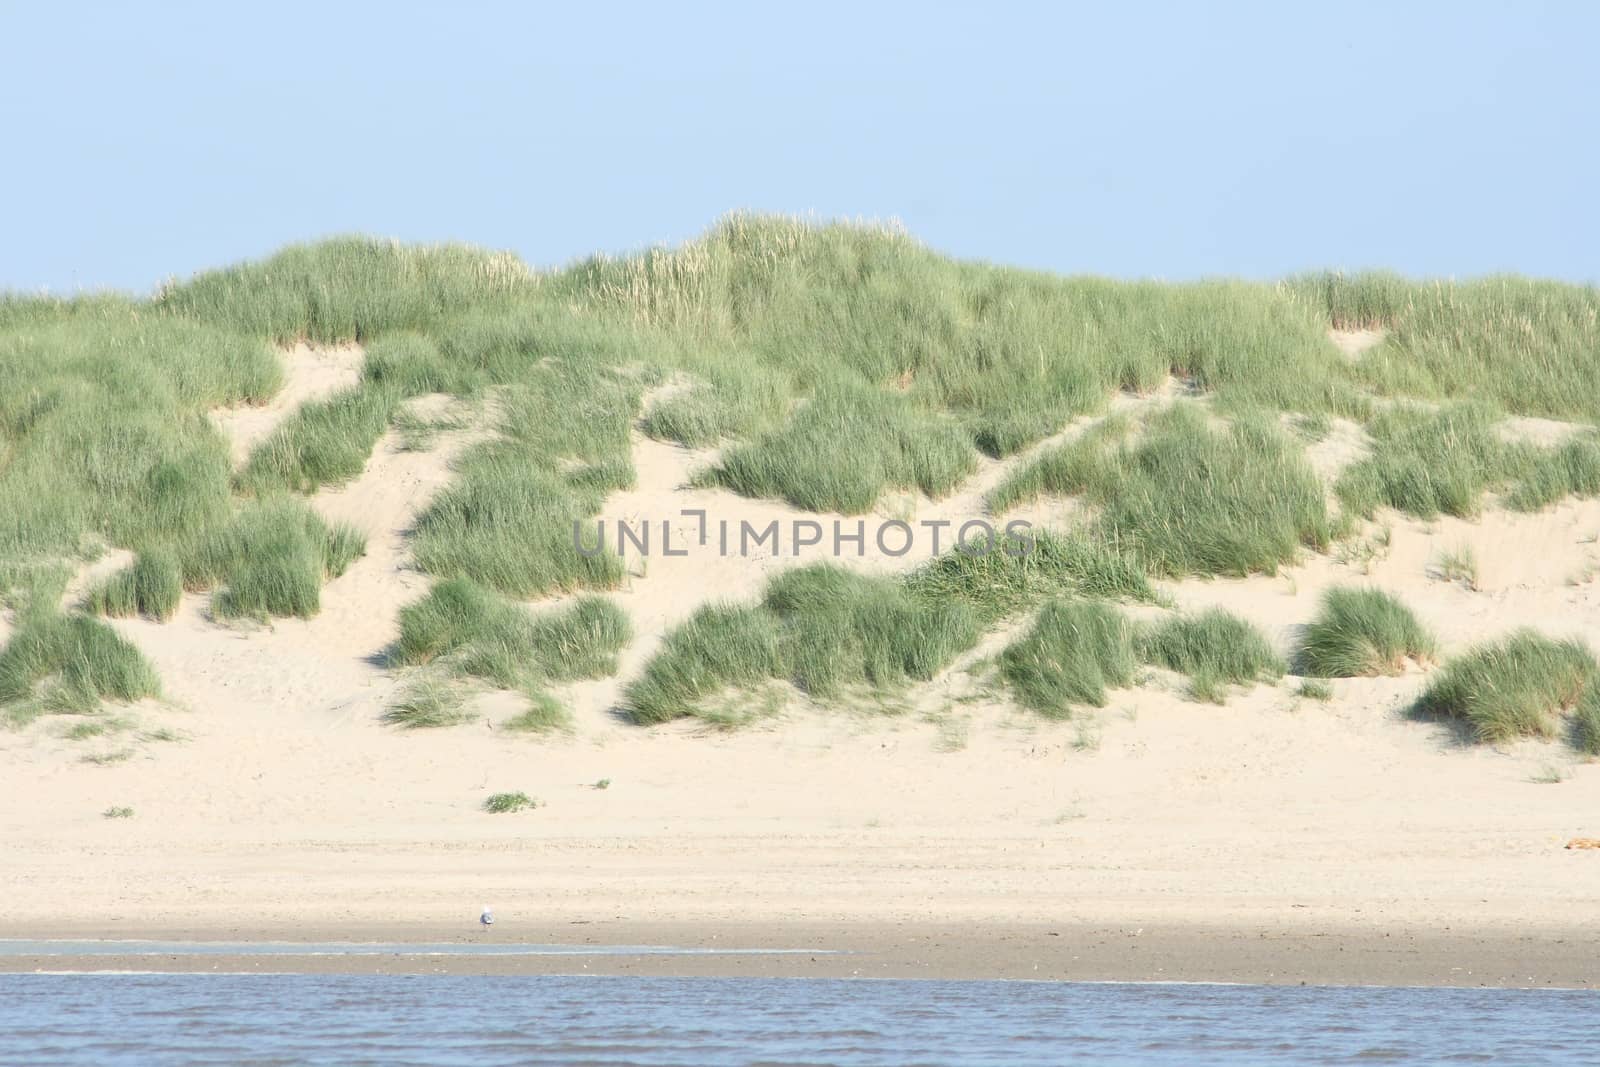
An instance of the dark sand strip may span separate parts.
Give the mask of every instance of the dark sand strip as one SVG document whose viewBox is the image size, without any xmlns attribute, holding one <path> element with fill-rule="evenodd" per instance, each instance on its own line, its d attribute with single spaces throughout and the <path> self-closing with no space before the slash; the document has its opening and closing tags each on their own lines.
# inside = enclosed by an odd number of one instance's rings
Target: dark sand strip
<svg viewBox="0 0 1600 1067">
<path fill-rule="evenodd" d="M 115 970 L 191 972 L 281 972 L 331 974 L 575 975 L 1076 980 L 1081 981 L 1202 981 L 1278 984 L 1600 988 L 1600 932 L 1593 928 L 1557 930 L 1362 929 L 1252 928 L 1238 926 L 1021 924 L 943 925 L 924 924 L 702 923 L 622 922 L 498 925 L 490 930 L 465 932 L 412 925 L 362 924 L 339 928 L 208 928 L 204 929 L 0 928 L 6 939 L 105 938 L 187 941 L 300 942 L 320 950 L 325 942 L 455 943 L 462 955 L 294 955 L 277 946 L 271 954 L 11 955 L 0 944 L 0 972 Z M 475 947 L 507 943 L 595 948 L 595 954 L 474 955 Z M 713 950 L 695 954 L 617 954 L 619 944 Z"/>
</svg>

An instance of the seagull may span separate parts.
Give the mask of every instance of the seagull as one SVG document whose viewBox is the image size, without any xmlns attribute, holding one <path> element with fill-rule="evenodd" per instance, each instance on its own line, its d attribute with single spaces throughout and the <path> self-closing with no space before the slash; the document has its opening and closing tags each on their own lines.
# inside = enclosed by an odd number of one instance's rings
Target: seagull
<svg viewBox="0 0 1600 1067">
<path fill-rule="evenodd" d="M 480 924 L 486 927 L 491 926 L 494 922 L 494 916 L 490 907 L 486 903 L 482 909 L 479 920 Z"/>
</svg>

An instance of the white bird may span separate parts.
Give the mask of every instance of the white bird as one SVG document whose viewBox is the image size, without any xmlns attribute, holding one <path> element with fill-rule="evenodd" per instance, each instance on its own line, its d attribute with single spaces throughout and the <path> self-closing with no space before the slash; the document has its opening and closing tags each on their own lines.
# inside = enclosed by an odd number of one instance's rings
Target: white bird
<svg viewBox="0 0 1600 1067">
<path fill-rule="evenodd" d="M 485 904 L 482 909 L 479 920 L 482 925 L 486 927 L 491 926 L 494 922 L 493 912 L 489 906 Z"/>
</svg>

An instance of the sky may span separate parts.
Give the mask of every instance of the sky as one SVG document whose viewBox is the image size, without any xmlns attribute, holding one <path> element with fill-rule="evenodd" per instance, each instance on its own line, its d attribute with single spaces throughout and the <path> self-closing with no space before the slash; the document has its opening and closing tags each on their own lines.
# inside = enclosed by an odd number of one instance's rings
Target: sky
<svg viewBox="0 0 1600 1067">
<path fill-rule="evenodd" d="M 1076 4 L 807 3 L 803 4 L 451 4 L 91 5 L 0 2 L 0 289 L 73 291 L 111 286 L 146 293 L 164 279 L 267 254 L 287 243 L 350 232 L 508 248 L 539 267 L 692 238 L 730 209 L 897 219 L 927 244 L 954 255 L 1065 272 L 1176 279 L 1215 275 L 1273 278 L 1302 269 L 1385 267 L 1416 275 L 1466 276 L 1507 270 L 1581 282 L 1600 278 L 1600 3 Z"/>
</svg>

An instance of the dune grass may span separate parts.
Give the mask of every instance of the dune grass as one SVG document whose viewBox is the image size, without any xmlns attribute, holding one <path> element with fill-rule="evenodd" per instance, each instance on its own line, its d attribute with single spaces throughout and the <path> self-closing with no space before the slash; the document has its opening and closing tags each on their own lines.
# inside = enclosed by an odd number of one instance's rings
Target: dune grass
<svg viewBox="0 0 1600 1067">
<path fill-rule="evenodd" d="M 517 599 L 614 587 L 623 576 L 616 557 L 577 552 L 572 524 L 592 520 L 606 494 L 631 485 L 634 419 L 653 437 L 723 450 L 705 477 L 738 493 L 859 514 L 892 488 L 946 495 L 974 471 L 979 453 L 1008 456 L 1127 392 L 1150 393 L 1177 376 L 1229 422 L 1217 427 L 1190 403 L 1151 417 L 1137 434 L 1097 433 L 1040 457 L 996 491 L 996 508 L 1045 492 L 1082 494 L 1097 518 L 1027 559 L 937 560 L 908 580 L 865 594 L 837 588 L 792 618 L 759 608 L 780 631 L 781 677 L 849 686 L 924 668 L 871 634 L 884 619 L 934 626 L 931 649 L 992 620 L 1060 593 L 1153 598 L 1146 575 L 1266 573 L 1338 532 L 1296 443 L 1275 428 L 1284 412 L 1309 432 L 1337 415 L 1369 423 L 1375 450 L 1338 482 L 1345 511 L 1472 514 L 1490 491 L 1522 510 L 1600 491 L 1600 445 L 1589 435 L 1550 451 L 1499 441 L 1491 422 L 1500 411 L 1588 421 L 1600 416 L 1597 289 L 1507 277 L 1447 285 L 1378 274 L 1305 276 L 1277 284 L 1224 281 L 1168 284 L 1051 275 L 944 258 L 893 228 L 734 214 L 682 247 L 591 259 L 539 275 L 505 253 L 354 238 L 291 247 L 263 260 L 207 272 L 147 300 L 97 296 L 68 300 L 0 295 L 0 601 L 107 545 L 133 550 L 139 563 L 90 595 L 93 610 L 162 615 L 172 604 L 171 560 L 189 589 L 215 588 L 218 615 L 303 615 L 317 610 L 320 585 L 359 552 L 359 538 L 294 510 L 283 498 L 354 478 L 405 399 L 432 392 L 473 399 L 495 415 L 497 436 L 474 447 L 419 521 L 413 554 L 423 570 Z M 305 339 L 367 346 L 361 385 L 298 411 L 235 473 L 208 409 L 268 400 L 282 383 L 273 345 Z M 1381 326 L 1385 340 L 1352 363 L 1324 335 L 1329 324 Z M 1385 406 L 1373 396 L 1446 403 L 1438 414 Z M 648 388 L 674 382 L 641 411 Z"/>
<path fill-rule="evenodd" d="M 1578 709 L 1573 731 L 1579 746 L 1591 745 L 1598 698 L 1588 695 L 1598 666 L 1587 644 L 1577 639 L 1555 640 L 1525 627 L 1498 641 L 1481 644 L 1444 664 L 1415 706 L 1418 712 L 1458 720 L 1479 742 L 1502 743 L 1525 737 L 1550 738 L 1556 736 L 1563 714 Z"/>
<path fill-rule="evenodd" d="M 0 652 L 0 707 L 13 723 L 24 723 L 40 713 L 83 713 L 95 710 L 104 701 L 128 702 L 160 695 L 160 684 L 155 672 L 139 651 L 102 622 L 77 613 L 63 614 L 48 606 L 35 606 L 20 616 L 16 630 Z"/>
<path fill-rule="evenodd" d="M 1600 435 L 1589 433 L 1563 443 L 1543 456 L 1515 487 L 1506 499 L 1507 506 L 1518 511 L 1530 512 L 1539 510 L 1569 496 L 1588 498 L 1600 496 Z"/>
<path fill-rule="evenodd" d="M 1435 639 L 1404 604 L 1390 594 L 1378 589 L 1333 588 L 1323 596 L 1318 613 L 1305 632 L 1300 655 L 1303 672 L 1316 677 L 1349 677 L 1400 673 L 1407 658 L 1425 663 L 1435 655 Z"/>
<path fill-rule="evenodd" d="M 361 474 L 376 444 L 389 425 L 397 407 L 397 395 L 385 389 L 371 386 L 347 389 L 328 398 L 304 404 L 274 430 L 272 434 L 253 450 L 237 481 L 242 492 L 259 495 L 277 491 L 312 492 L 325 485 L 343 484 Z"/>
<path fill-rule="evenodd" d="M 1191 695 L 1197 700 L 1219 704 L 1225 701 L 1227 687 L 1278 679 L 1288 667 L 1256 626 L 1222 609 L 1209 609 L 1195 615 L 1176 615 L 1142 631 L 1139 642 L 1141 659 L 1189 676 Z"/>
<path fill-rule="evenodd" d="M 123 617 L 141 615 L 159 621 L 166 621 L 175 614 L 182 594 L 182 571 L 176 556 L 167 550 L 150 550 L 139 555 L 132 565 L 90 590 L 85 598 L 84 609 L 94 614 Z"/>
<path fill-rule="evenodd" d="M 1128 553 L 1083 531 L 1054 532 L 1041 529 L 1010 539 L 1002 539 L 992 551 L 980 553 L 954 550 L 940 554 L 905 576 L 904 581 L 910 593 L 932 600 L 954 599 L 968 605 L 985 625 L 1057 594 L 1074 593 L 1084 596 L 1155 603 L 1159 598 L 1145 571 Z"/>
<path fill-rule="evenodd" d="M 1517 414 L 1588 420 L 1600 417 L 1600 288 L 1509 276 L 1457 281 L 1413 281 L 1384 271 L 1347 275 L 1326 273 L 1293 278 L 1287 288 L 1320 305 L 1335 325 L 1377 327 L 1387 332 L 1381 345 L 1365 353 L 1355 369 L 1359 379 L 1386 394 L 1434 400 L 1477 400 Z"/>
<path fill-rule="evenodd" d="M 320 608 L 321 586 L 328 580 L 342 574 L 365 550 L 364 535 L 344 524 L 330 526 L 299 499 L 272 497 L 246 503 L 228 524 L 192 539 L 179 548 L 184 589 L 218 588 L 211 607 L 219 618 L 312 617 Z"/>
<path fill-rule="evenodd" d="M 769 582 L 759 606 L 707 605 L 669 633 L 641 676 L 628 686 L 624 698 L 625 711 L 634 722 L 653 723 L 705 713 L 704 699 L 724 689 L 749 689 L 772 679 L 790 681 L 816 699 L 835 699 L 857 686 L 885 690 L 928 678 L 976 641 L 980 628 L 975 614 L 958 600 L 919 597 L 895 579 L 865 577 L 832 564 L 817 564 L 785 572 Z"/>
<path fill-rule="evenodd" d="M 727 688 L 749 688 L 775 677 L 782 677 L 787 671 L 781 626 L 775 615 L 762 607 L 713 603 L 701 606 L 684 622 L 670 629 L 640 676 L 626 686 L 623 708 L 631 721 L 640 724 L 653 724 L 699 715 L 703 700 Z"/>
<path fill-rule="evenodd" d="M 1026 635 L 1003 650 L 999 672 L 1023 704 L 1050 718 L 1070 718 L 1072 705 L 1105 706 L 1107 689 L 1132 685 L 1137 668 L 1136 626 L 1117 608 L 1091 601 L 1055 601 L 1046 605 Z"/>
<path fill-rule="evenodd" d="M 473 678 L 502 689 L 515 689 L 526 693 L 538 711 L 545 683 L 609 676 L 616 671 L 619 652 L 633 636 L 626 614 L 608 599 L 586 595 L 559 609 L 535 613 L 466 579 L 453 579 L 438 583 L 426 597 L 401 609 L 400 634 L 390 652 L 390 661 L 399 667 L 440 663 L 449 676 Z M 440 676 L 427 676 L 422 687 L 433 685 Z"/>
<path fill-rule="evenodd" d="M 746 445 L 731 449 L 708 474 L 708 480 L 750 497 L 780 497 L 805 510 L 857 514 L 869 510 L 885 489 L 918 489 L 932 498 L 945 495 L 974 470 L 977 459 L 970 442 L 957 426 L 928 411 L 918 411 L 902 397 L 862 386 L 843 388 L 830 384 L 804 405 L 786 425 Z"/>
<path fill-rule="evenodd" d="M 410 681 L 380 718 L 386 723 L 409 729 L 425 729 L 449 727 L 470 721 L 471 717 L 464 709 L 466 694 L 450 678 L 432 675 L 422 675 Z"/>
<path fill-rule="evenodd" d="M 285 342 L 306 339 L 324 342 L 364 339 L 388 330 L 428 327 L 457 312 L 509 300 L 537 285 L 531 273 L 515 256 L 456 245 L 414 245 L 363 237 L 346 237 L 287 247 L 266 259 L 205 272 L 160 294 L 155 307 L 245 335 Z"/>
<path fill-rule="evenodd" d="M 547 693 L 535 690 L 527 693 L 529 705 L 526 709 L 502 723 L 500 729 L 514 733 L 535 734 L 545 734 L 569 732 L 574 727 L 570 711 L 558 701 Z"/>
<path fill-rule="evenodd" d="M 1094 434 L 1041 456 L 1000 485 L 990 497 L 991 506 L 1000 511 L 1040 493 L 1082 494 L 1099 509 L 1096 536 L 1130 550 L 1145 566 L 1162 575 L 1275 573 L 1279 565 L 1292 561 L 1303 548 L 1326 548 L 1334 532 L 1320 483 L 1293 442 L 1264 420 L 1248 417 L 1214 429 L 1198 405 L 1178 403 L 1151 416 L 1139 437 L 1129 443 Z"/>
</svg>

